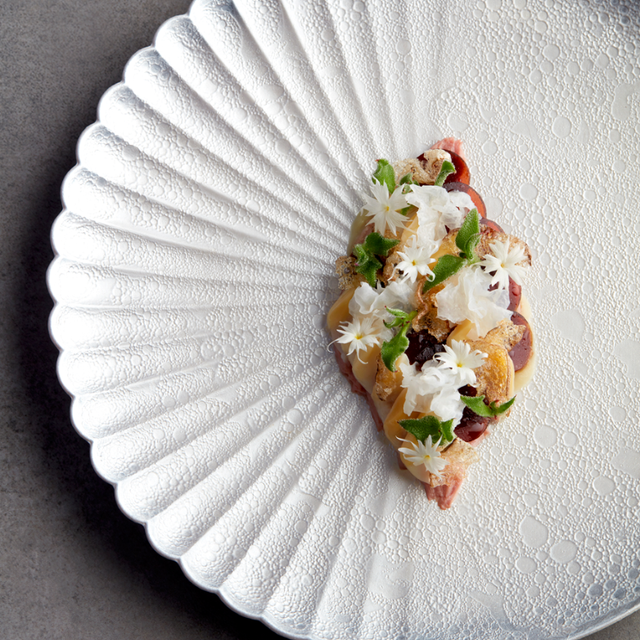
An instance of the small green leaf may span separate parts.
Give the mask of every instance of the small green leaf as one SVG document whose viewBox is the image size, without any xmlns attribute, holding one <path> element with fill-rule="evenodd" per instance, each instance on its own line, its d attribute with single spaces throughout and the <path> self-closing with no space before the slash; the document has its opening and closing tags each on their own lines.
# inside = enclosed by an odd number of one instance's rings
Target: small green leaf
<svg viewBox="0 0 640 640">
<path fill-rule="evenodd" d="M 453 429 L 453 419 L 452 419 L 445 422 L 441 422 L 442 434 L 442 442 L 452 442 L 456 436 L 455 435 Z"/>
<path fill-rule="evenodd" d="M 447 254 L 442 256 L 441 256 L 433 268 L 434 278 L 431 280 L 426 280 L 423 289 L 423 294 L 424 293 L 446 280 L 448 278 L 453 275 L 465 265 L 467 261 L 461 257 Z"/>
<path fill-rule="evenodd" d="M 385 365 L 390 371 L 395 372 L 396 370 L 395 364 L 399 356 L 405 352 L 409 345 L 409 341 L 406 334 L 410 327 L 413 319 L 416 315 L 418 311 L 414 311 L 406 315 L 402 325 L 396 325 L 395 320 L 391 323 L 391 326 L 401 326 L 400 330 L 393 338 L 388 341 L 384 342 L 381 348 L 381 357 Z"/>
<path fill-rule="evenodd" d="M 503 404 L 497 407 L 494 401 L 489 407 L 484 401 L 484 396 L 469 397 L 460 395 L 460 398 L 464 404 L 470 408 L 476 414 L 483 417 L 494 417 L 507 411 L 511 407 L 515 400 L 515 396 Z"/>
<path fill-rule="evenodd" d="M 433 443 L 439 443 L 451 442 L 455 437 L 453 430 L 453 419 L 442 423 L 436 416 L 428 415 L 418 419 L 408 419 L 399 421 L 399 424 L 407 431 L 412 434 L 419 440 L 424 442 L 430 435 Z"/>
<path fill-rule="evenodd" d="M 460 397 L 461 401 L 475 413 L 482 417 L 493 417 L 494 413 L 492 412 L 491 408 L 484 403 L 484 396 L 469 397 L 461 395 Z"/>
<path fill-rule="evenodd" d="M 413 174 L 411 173 L 407 173 L 400 179 L 399 184 L 399 185 L 403 185 L 420 184 L 414 180 L 413 179 Z"/>
<path fill-rule="evenodd" d="M 467 259 L 472 263 L 476 262 L 480 259 L 476 255 L 475 250 L 481 238 L 481 234 L 478 233 L 471 236 L 467 242 L 465 246 L 464 253 Z"/>
<path fill-rule="evenodd" d="M 373 175 L 373 180 L 386 185 L 391 195 L 396 187 L 394 170 L 391 164 L 385 159 L 379 159 L 377 162 L 377 167 Z"/>
<path fill-rule="evenodd" d="M 373 232 L 368 235 L 363 243 L 355 246 L 353 252 L 357 260 L 356 268 L 356 272 L 364 276 L 370 286 L 375 288 L 376 284 L 376 275 L 383 265 L 375 256 L 380 255 L 386 257 L 391 248 L 398 244 L 399 240 L 384 238 L 379 232 Z"/>
<path fill-rule="evenodd" d="M 455 166 L 449 161 L 444 160 L 443 164 L 434 184 L 438 186 L 442 187 L 445 181 L 448 176 L 456 171 Z"/>
<path fill-rule="evenodd" d="M 409 345 L 409 341 L 404 332 L 400 331 L 390 340 L 384 343 L 381 348 L 381 357 L 385 365 L 390 371 L 395 372 L 396 370 L 395 364 L 398 357 L 405 352 Z"/>
<path fill-rule="evenodd" d="M 362 244 L 354 246 L 354 253 L 357 259 L 357 262 L 355 270 L 364 277 L 369 285 L 374 289 L 376 285 L 376 275 L 383 265 L 371 252 L 367 251 L 364 245 Z"/>
<path fill-rule="evenodd" d="M 366 238 L 364 244 L 365 249 L 372 254 L 379 255 L 386 257 L 391 249 L 399 243 L 399 240 L 386 238 L 377 232 L 371 232 Z"/>
<path fill-rule="evenodd" d="M 390 322 L 383 322 L 387 328 L 392 328 L 396 327 L 401 326 L 406 322 L 409 313 L 402 310 L 386 307 L 387 312 L 389 312 L 395 318 Z"/>
<path fill-rule="evenodd" d="M 494 412 L 494 415 L 498 415 L 503 413 L 507 411 L 513 404 L 515 400 L 515 395 L 512 399 L 497 407 L 495 406 L 495 402 L 491 404 L 491 407 Z"/>
<path fill-rule="evenodd" d="M 480 233 L 479 217 L 477 209 L 473 208 L 466 216 L 456 236 L 456 246 L 462 251 L 466 253 L 466 247 L 472 237 L 473 236 Z"/>
</svg>

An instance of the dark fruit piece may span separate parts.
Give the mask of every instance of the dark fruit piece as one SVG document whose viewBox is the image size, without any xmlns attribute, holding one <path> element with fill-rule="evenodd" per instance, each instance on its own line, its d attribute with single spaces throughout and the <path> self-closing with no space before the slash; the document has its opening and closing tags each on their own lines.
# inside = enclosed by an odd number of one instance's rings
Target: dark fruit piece
<svg viewBox="0 0 640 640">
<path fill-rule="evenodd" d="M 512 278 L 509 278 L 509 292 L 510 302 L 508 310 L 515 312 L 519 305 L 522 295 L 522 287 L 516 283 Z"/>
<path fill-rule="evenodd" d="M 407 335 L 409 342 L 409 346 L 405 352 L 411 364 L 417 363 L 417 369 L 421 369 L 423 364 L 433 358 L 436 353 L 440 353 L 445 351 L 444 346 L 444 342 L 440 342 L 435 338 L 425 329 L 419 332 L 412 332 Z"/>
<path fill-rule="evenodd" d="M 495 422 L 495 418 L 485 417 L 479 416 L 472 411 L 469 407 L 465 407 L 460 423 L 455 427 L 454 432 L 457 437 L 466 442 L 471 442 L 481 436 L 486 430 L 491 422 Z"/>
<path fill-rule="evenodd" d="M 445 182 L 444 187 L 447 191 L 461 191 L 467 193 L 471 198 L 481 218 L 486 218 L 486 207 L 482 198 L 478 192 L 467 184 L 460 182 Z"/>
<path fill-rule="evenodd" d="M 528 362 L 532 354 L 532 335 L 529 324 L 525 318 L 520 314 L 516 312 L 512 313 L 511 321 L 517 325 L 522 325 L 526 327 L 525 332 L 520 340 L 509 353 L 514 365 L 514 371 L 517 372 L 524 368 Z"/>
<path fill-rule="evenodd" d="M 470 172 L 465 160 L 457 154 L 449 150 L 449 152 L 456 171 L 445 178 L 445 183 L 454 182 L 458 182 L 466 184 L 470 184 Z"/>
</svg>

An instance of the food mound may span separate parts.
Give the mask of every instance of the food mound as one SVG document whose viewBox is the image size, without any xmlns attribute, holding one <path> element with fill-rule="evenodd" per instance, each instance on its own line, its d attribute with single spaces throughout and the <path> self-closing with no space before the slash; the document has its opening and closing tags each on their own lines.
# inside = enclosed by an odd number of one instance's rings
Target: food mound
<svg viewBox="0 0 640 640">
<path fill-rule="evenodd" d="M 400 466 L 407 469 L 424 484 L 428 500 L 436 500 L 441 510 L 450 507 L 466 476 L 468 467 L 479 459 L 476 447 L 509 413 L 517 392 L 530 381 L 535 365 L 529 307 L 521 291 L 522 279 L 531 263 L 530 250 L 524 241 L 508 234 L 487 217 L 481 196 L 469 185 L 470 177 L 459 140 L 446 138 L 418 157 L 393 164 L 378 159 L 370 195 L 353 223 L 347 256 L 338 257 L 336 268 L 342 293 L 327 315 L 337 363 L 355 392 L 366 397 L 379 430 L 383 429 L 398 453 Z"/>
</svg>

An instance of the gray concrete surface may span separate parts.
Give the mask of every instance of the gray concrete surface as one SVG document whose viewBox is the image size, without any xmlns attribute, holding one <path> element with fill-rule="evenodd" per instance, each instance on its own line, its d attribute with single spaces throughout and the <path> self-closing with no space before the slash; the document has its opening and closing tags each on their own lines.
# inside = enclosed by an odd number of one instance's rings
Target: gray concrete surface
<svg viewBox="0 0 640 640">
<path fill-rule="evenodd" d="M 52 304 L 45 285 L 45 271 L 52 257 L 48 230 L 61 208 L 59 192 L 62 179 L 75 162 L 75 143 L 82 130 L 94 121 L 98 100 L 105 90 L 120 79 L 125 62 L 135 51 L 149 44 L 162 21 L 188 9 L 189 0 L 1 0 L 0 5 L 0 301 L 0 617 L 0 640 L 98 640 L 141 639 L 220 640 L 279 637 L 261 624 L 235 615 L 214 595 L 199 590 L 184 577 L 178 565 L 157 555 L 148 544 L 142 527 L 128 520 L 117 508 L 111 487 L 97 477 L 90 465 L 88 445 L 75 433 L 69 422 L 69 400 L 56 381 L 55 369 L 57 352 L 49 339 L 47 323 Z M 594 640 L 640 640 L 640 612 L 590 637 Z"/>
</svg>

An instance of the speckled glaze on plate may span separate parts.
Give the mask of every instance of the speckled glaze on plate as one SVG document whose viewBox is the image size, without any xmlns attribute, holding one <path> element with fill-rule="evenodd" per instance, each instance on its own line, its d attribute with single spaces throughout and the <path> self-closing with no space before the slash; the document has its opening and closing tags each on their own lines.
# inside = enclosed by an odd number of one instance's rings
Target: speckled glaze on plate
<svg viewBox="0 0 640 640">
<path fill-rule="evenodd" d="M 59 377 L 73 398 L 72 421 L 90 443 L 97 473 L 115 485 L 120 506 L 134 520 L 145 523 L 151 542 L 159 552 L 178 561 L 195 584 L 220 593 L 231 606 L 289 636 L 338 639 L 577 638 L 614 621 L 639 606 L 640 351 L 637 255 L 639 188 L 640 78 L 637 65 L 640 13 L 634 2 L 564 2 L 556 0 L 412 1 L 195 0 L 189 13 L 163 25 L 153 46 L 137 53 L 126 67 L 123 81 L 104 94 L 97 122 L 82 133 L 77 164 L 63 183 L 64 210 L 54 224 L 49 286 L 56 303 L 51 319 L 51 334 L 60 348 Z M 326 346 L 325 314 L 338 293 L 332 263 L 345 250 L 348 231 L 377 158 L 398 159 L 416 154 L 445 134 L 464 138 L 474 185 L 485 197 L 490 217 L 528 241 L 536 259 L 525 288 L 535 316 L 539 356 L 537 376 L 519 399 L 511 416 L 481 447 L 481 456 L 453 508 L 441 513 L 407 472 L 399 471 L 391 447 L 377 434 L 364 401 L 351 393 Z"/>
</svg>

